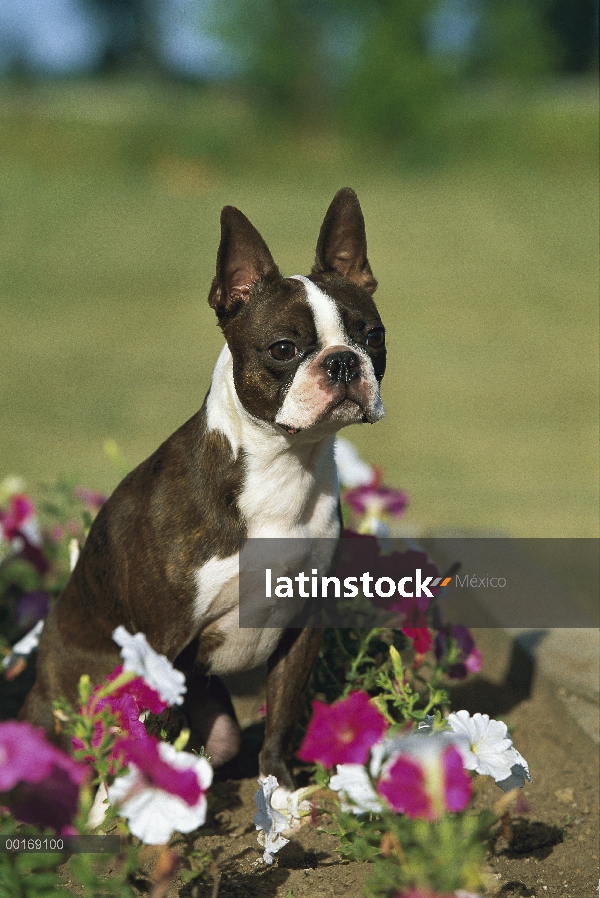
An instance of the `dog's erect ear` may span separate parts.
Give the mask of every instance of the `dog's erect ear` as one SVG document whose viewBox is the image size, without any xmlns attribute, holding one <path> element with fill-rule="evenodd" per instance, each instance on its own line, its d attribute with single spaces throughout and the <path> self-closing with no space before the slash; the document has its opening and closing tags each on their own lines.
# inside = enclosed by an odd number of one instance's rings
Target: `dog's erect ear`
<svg viewBox="0 0 600 898">
<path fill-rule="evenodd" d="M 343 188 L 337 192 L 331 203 L 322 224 L 317 244 L 315 264 L 311 274 L 316 274 L 333 271 L 363 288 L 372 294 L 376 290 L 377 282 L 373 275 L 367 257 L 367 248 L 364 219 L 356 193 L 350 188 Z"/>
<path fill-rule="evenodd" d="M 281 276 L 268 248 L 260 234 L 243 214 L 236 207 L 224 206 L 221 215 L 221 240 L 217 256 L 216 275 L 211 288 L 208 301 L 220 320 L 226 318 L 248 299 L 252 287 L 259 279 Z"/>
</svg>

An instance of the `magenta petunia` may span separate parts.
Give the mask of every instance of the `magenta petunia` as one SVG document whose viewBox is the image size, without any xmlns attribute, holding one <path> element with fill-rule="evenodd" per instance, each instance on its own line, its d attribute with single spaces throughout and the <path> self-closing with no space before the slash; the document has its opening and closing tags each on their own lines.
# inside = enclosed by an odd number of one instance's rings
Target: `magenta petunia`
<svg viewBox="0 0 600 898">
<path fill-rule="evenodd" d="M 142 677 L 136 677 L 116 690 L 110 695 L 119 696 L 126 694 L 130 695 L 136 703 L 140 712 L 147 710 L 154 714 L 158 714 L 168 707 L 168 703 L 161 698 L 158 692 L 148 685 Z M 123 671 L 123 665 L 118 665 L 112 673 L 107 678 L 108 681 L 113 681 L 119 677 Z"/>
<path fill-rule="evenodd" d="M 72 493 L 93 511 L 97 511 L 107 502 L 107 497 L 97 491 L 88 489 L 84 487 L 75 487 Z"/>
<path fill-rule="evenodd" d="M 435 654 L 438 661 L 442 660 L 448 650 L 448 635 L 454 639 L 460 651 L 460 656 L 456 662 L 451 665 L 448 670 L 449 677 L 455 679 L 463 679 L 470 673 L 476 673 L 480 671 L 483 663 L 481 652 L 476 646 L 471 633 L 467 627 L 461 626 L 454 626 L 438 630 L 435 640 Z"/>
<path fill-rule="evenodd" d="M 388 803 L 395 812 L 404 814 L 410 818 L 423 818 L 431 820 L 436 818 L 432 802 L 426 788 L 426 781 L 425 772 L 421 764 L 415 759 L 405 754 L 400 754 L 394 760 L 380 780 L 377 786 L 377 791 Z"/>
<path fill-rule="evenodd" d="M 448 744 L 447 739 L 439 734 L 429 735 L 406 736 L 401 742 L 401 750 L 393 754 L 384 767 L 377 785 L 377 791 L 388 803 L 393 810 L 413 818 L 421 818 L 433 821 L 439 819 L 446 811 L 461 812 L 469 803 L 472 789 L 469 774 L 465 771 L 462 757 L 456 746 Z"/>
<path fill-rule="evenodd" d="M 465 770 L 461 754 L 455 746 L 449 746 L 444 751 L 442 757 L 442 763 L 444 783 L 444 798 L 446 807 L 449 811 L 456 812 L 462 811 L 469 803 L 472 792 L 472 785 L 470 777 Z"/>
<path fill-rule="evenodd" d="M 48 742 L 43 732 L 26 722 L 8 721 L 0 723 L 0 792 L 7 792 L 20 782 L 38 783 L 49 775 L 59 750 Z"/>
<path fill-rule="evenodd" d="M 366 763 L 372 746 L 383 737 L 389 726 L 384 717 L 374 706 L 366 693 L 357 691 L 329 706 L 317 700 L 312 702 L 313 714 L 298 755 L 302 760 L 320 763 L 329 768 L 337 764 L 353 763 L 362 764 Z"/>
<path fill-rule="evenodd" d="M 152 786 L 181 798 L 190 806 L 196 805 L 200 798 L 201 791 L 196 774 L 192 769 L 177 769 L 169 764 L 160 757 L 158 745 L 158 741 L 147 735 L 142 740 L 128 737 L 119 739 L 116 744 L 115 750 L 121 753 L 126 763 L 132 762 L 145 778 L 148 786 Z"/>
<path fill-rule="evenodd" d="M 354 512 L 358 514 L 364 514 L 375 509 L 380 513 L 386 513 L 394 517 L 401 517 L 406 509 L 410 498 L 404 491 L 382 486 L 375 479 L 372 483 L 360 486 L 345 492 L 343 496 L 344 501 L 348 503 Z"/>
<path fill-rule="evenodd" d="M 423 626 L 419 627 L 403 627 L 401 632 L 413 640 L 413 644 L 415 651 L 419 654 L 425 654 L 430 648 L 432 644 L 432 638 L 429 630 L 427 629 L 425 620 L 423 618 Z"/>
<path fill-rule="evenodd" d="M 11 540 L 18 536 L 21 536 L 21 531 L 24 524 L 31 519 L 35 511 L 34 505 L 31 499 L 27 496 L 23 494 L 16 494 L 11 497 L 8 511 L 0 510 L 0 523 L 5 539 Z"/>
<path fill-rule="evenodd" d="M 58 834 L 66 834 L 73 831 L 71 825 L 78 811 L 80 787 L 89 774 L 88 768 L 72 759 L 56 748 L 54 762 L 47 776 L 38 783 L 26 782 L 19 784 L 13 793 L 10 802 L 10 810 L 15 817 L 22 822 L 44 827 L 50 827 Z"/>
<path fill-rule="evenodd" d="M 52 828 L 57 832 L 63 832 L 72 822 L 78 808 L 80 787 L 88 775 L 88 768 L 74 760 L 58 748 L 47 741 L 42 731 L 36 729 L 26 722 L 8 721 L 0 724 L 0 792 L 11 793 L 4 799 L 15 817 L 21 821 Z"/>
</svg>

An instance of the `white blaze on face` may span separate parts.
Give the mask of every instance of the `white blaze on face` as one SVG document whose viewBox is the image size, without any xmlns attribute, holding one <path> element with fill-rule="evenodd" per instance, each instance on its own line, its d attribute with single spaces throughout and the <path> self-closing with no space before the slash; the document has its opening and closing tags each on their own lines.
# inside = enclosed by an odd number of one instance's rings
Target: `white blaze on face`
<svg viewBox="0 0 600 898">
<path fill-rule="evenodd" d="M 340 385 L 332 382 L 322 364 L 331 349 L 354 352 L 360 359 L 361 394 L 365 403 L 365 409 L 356 405 L 342 411 L 334 411 L 332 417 L 337 423 L 336 429 L 350 423 L 362 421 L 365 410 L 369 410 L 369 420 L 379 420 L 383 415 L 383 407 L 379 394 L 379 388 L 368 353 L 361 347 L 351 343 L 343 325 L 337 306 L 334 300 L 307 278 L 299 275 L 292 278 L 304 284 L 307 301 L 312 311 L 320 349 L 317 355 L 306 359 L 299 365 L 292 384 L 276 417 L 276 423 L 301 430 L 314 425 L 345 396 Z"/>
<path fill-rule="evenodd" d="M 306 277 L 298 275 L 291 278 L 302 282 L 305 288 L 308 302 L 312 310 L 319 342 L 322 348 L 347 344 L 348 337 L 345 331 L 335 303 L 331 298 Z M 348 349 L 353 348 L 348 345 Z"/>
</svg>

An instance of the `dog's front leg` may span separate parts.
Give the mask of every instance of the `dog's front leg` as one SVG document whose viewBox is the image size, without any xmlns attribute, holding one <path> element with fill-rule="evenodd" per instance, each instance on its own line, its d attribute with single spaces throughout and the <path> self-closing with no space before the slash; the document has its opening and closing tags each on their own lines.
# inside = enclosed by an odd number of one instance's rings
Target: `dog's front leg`
<svg viewBox="0 0 600 898">
<path fill-rule="evenodd" d="M 302 696 L 321 644 L 321 629 L 304 628 L 286 630 L 281 641 L 269 661 L 267 683 L 267 710 L 265 740 L 260 756 L 260 776 L 275 775 L 280 785 L 291 792 L 295 786 L 289 766 L 292 750 L 292 744 L 302 705 Z"/>
</svg>

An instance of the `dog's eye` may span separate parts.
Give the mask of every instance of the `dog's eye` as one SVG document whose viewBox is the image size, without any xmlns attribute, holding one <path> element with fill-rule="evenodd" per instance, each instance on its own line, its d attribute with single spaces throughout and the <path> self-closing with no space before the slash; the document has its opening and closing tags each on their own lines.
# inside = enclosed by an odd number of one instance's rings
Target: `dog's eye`
<svg viewBox="0 0 600 898">
<path fill-rule="evenodd" d="M 367 336 L 366 341 L 367 346 L 374 348 L 380 348 L 384 346 L 385 340 L 385 333 L 383 328 L 375 328 L 369 332 Z"/>
<path fill-rule="evenodd" d="M 297 352 L 297 347 L 292 341 L 280 341 L 275 343 L 269 347 L 269 352 L 274 359 L 280 361 L 287 361 L 293 358 Z"/>
</svg>

